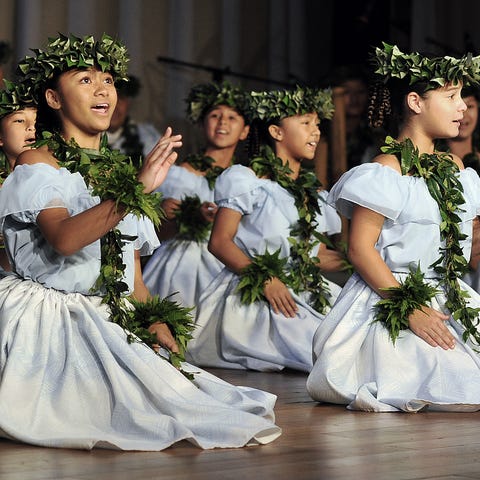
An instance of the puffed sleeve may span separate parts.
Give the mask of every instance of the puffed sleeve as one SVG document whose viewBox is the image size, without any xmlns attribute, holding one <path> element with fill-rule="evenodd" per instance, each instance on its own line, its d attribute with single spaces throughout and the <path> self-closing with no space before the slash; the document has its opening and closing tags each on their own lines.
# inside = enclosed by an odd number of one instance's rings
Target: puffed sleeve
<svg viewBox="0 0 480 480">
<path fill-rule="evenodd" d="M 381 214 L 388 219 L 396 220 L 403 209 L 409 193 L 409 182 L 401 175 L 390 167 L 375 163 L 366 163 L 353 168 L 344 173 L 331 189 L 327 199 L 328 203 L 335 207 L 345 217 L 350 218 L 354 205 L 359 205 Z"/>
<path fill-rule="evenodd" d="M 143 216 L 139 218 L 134 217 L 137 224 L 137 237 L 135 241 L 135 249 L 140 251 L 140 255 L 143 256 L 151 255 L 155 249 L 159 247 L 160 243 L 157 236 L 153 222 L 149 219 Z"/>
<path fill-rule="evenodd" d="M 267 194 L 262 187 L 262 182 L 250 168 L 240 165 L 233 165 L 225 170 L 217 179 L 215 187 L 215 203 L 220 207 L 226 207 L 237 211 L 244 215 L 251 213 L 257 205 L 263 203 L 263 198 Z"/>
<path fill-rule="evenodd" d="M 2 224 L 5 217 L 12 214 L 26 221 L 35 222 L 40 211 L 47 208 L 67 208 L 71 216 L 93 206 L 99 202 L 98 197 L 93 197 L 89 194 L 84 181 L 80 174 L 73 174 L 64 168 L 58 169 L 46 164 L 39 163 L 31 165 L 18 165 L 6 179 L 0 190 L 0 220 Z"/>
</svg>

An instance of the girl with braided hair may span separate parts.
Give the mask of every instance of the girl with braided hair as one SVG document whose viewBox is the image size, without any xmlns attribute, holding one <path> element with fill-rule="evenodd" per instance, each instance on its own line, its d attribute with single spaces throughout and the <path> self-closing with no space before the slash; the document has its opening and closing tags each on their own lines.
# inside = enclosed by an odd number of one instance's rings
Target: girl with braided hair
<svg viewBox="0 0 480 480">
<path fill-rule="evenodd" d="M 60 35 L 19 63 L 19 83 L 31 89 L 38 104 L 38 116 L 42 126 L 41 137 L 33 149 L 23 152 L 0 190 L 0 221 L 13 272 L 0 278 L 0 436 L 36 445 L 80 449 L 102 448 L 159 451 L 184 439 L 202 448 L 233 447 L 270 442 L 281 434 L 273 419 L 274 395 L 258 390 L 233 386 L 198 368 L 181 361 L 182 348 L 188 339 L 190 317 L 180 308 L 149 295 L 141 277 L 139 251 L 157 242 L 154 230 L 150 234 L 136 216 L 156 222 L 159 198 L 152 193 L 163 181 L 181 145 L 181 137 L 168 128 L 138 170 L 122 153 L 108 149 L 105 136 L 116 101 L 115 79 L 126 77 L 126 47 L 105 34 L 101 39 Z M 45 112 L 52 114 L 55 125 L 49 122 Z"/>
<path fill-rule="evenodd" d="M 186 355 L 199 365 L 267 371 L 277 371 L 287 368 L 308 372 L 312 366 L 311 352 L 312 336 L 341 288 L 323 276 L 322 271 L 336 271 L 343 267 L 343 258 L 335 249 L 327 249 L 328 236 L 340 232 L 341 222 L 335 211 L 324 202 L 325 195 L 314 173 L 302 167 L 304 161 L 312 160 L 320 137 L 319 117 L 329 117 L 333 111 L 330 91 L 298 87 L 294 89 L 250 93 L 254 119 L 249 136 L 250 158 L 249 166 L 234 165 L 221 174 L 215 186 L 215 203 L 219 206 L 209 243 L 209 250 L 226 265 L 204 292 L 197 306 L 196 327 Z"/>
<path fill-rule="evenodd" d="M 370 163 L 359 166 L 344 174 L 330 191 L 328 202 L 351 220 L 348 255 L 356 271 L 345 285 L 336 303 L 316 333 L 313 343 L 315 362 L 307 382 L 307 390 L 316 401 L 344 404 L 354 410 L 416 412 L 421 410 L 472 411 L 480 409 L 480 336 L 479 327 L 480 296 L 462 280 L 470 259 L 473 221 L 480 209 L 480 179 L 472 168 L 464 168 L 460 157 L 436 150 L 436 139 L 456 137 L 466 108 L 461 92 L 463 86 L 480 81 L 480 57 L 427 57 L 417 53 L 405 54 L 396 47 L 385 43 L 374 52 L 375 72 L 380 78 L 379 87 L 372 97 L 370 112 L 372 124 L 379 126 L 390 120 L 397 124 L 395 139 L 388 137 L 380 155 Z"/>
</svg>

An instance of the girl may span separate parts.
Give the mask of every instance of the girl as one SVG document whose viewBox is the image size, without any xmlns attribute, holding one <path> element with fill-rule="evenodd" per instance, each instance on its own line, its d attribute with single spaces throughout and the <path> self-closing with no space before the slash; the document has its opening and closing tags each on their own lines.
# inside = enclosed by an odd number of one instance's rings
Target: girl
<svg viewBox="0 0 480 480">
<path fill-rule="evenodd" d="M 21 87 L 9 81 L 5 81 L 6 88 L 0 91 L 0 151 L 5 158 L 5 166 L 1 173 L 2 180 L 12 171 L 18 156 L 21 152 L 30 148 L 35 141 L 35 124 L 37 112 L 36 106 L 33 103 L 33 99 L 21 91 Z"/>
<path fill-rule="evenodd" d="M 395 46 L 385 44 L 376 50 L 376 73 L 383 79 L 371 100 L 370 119 L 375 127 L 388 115 L 399 126 L 395 141 L 389 136 L 383 151 L 372 163 L 359 166 L 344 174 L 331 190 L 328 201 L 350 219 L 349 257 L 356 271 L 344 287 L 335 305 L 315 335 L 314 344 L 315 365 L 308 378 L 307 389 L 314 400 L 345 404 L 351 409 L 374 411 L 401 411 L 414 412 L 426 409 L 457 411 L 472 411 L 480 408 L 480 369 L 478 320 L 480 296 L 461 280 L 470 256 L 472 221 L 480 209 L 480 181 L 474 169 L 464 169 L 458 156 L 435 151 L 435 139 L 457 137 L 466 106 L 461 96 L 462 83 L 479 81 L 480 57 L 446 58 L 427 58 L 417 53 L 405 55 Z"/>
<path fill-rule="evenodd" d="M 30 148 L 35 141 L 35 123 L 37 110 L 32 98 L 25 94 L 20 87 L 12 82 L 5 80 L 5 89 L 0 91 L 0 157 L 4 156 L 3 161 L 4 167 L 0 172 L 0 185 L 13 169 L 18 155 L 23 151 Z M 4 247 L 3 238 L 0 238 L 0 268 L 4 270 L 9 271 L 11 267 Z"/>
<path fill-rule="evenodd" d="M 244 446 L 249 442 L 269 442 L 281 433 L 272 421 L 274 397 L 261 391 L 235 387 L 189 365 L 181 364 L 184 374 L 140 341 L 135 332 L 144 333 L 138 324 L 151 331 L 156 343 L 174 353 L 180 351 L 182 335 L 173 336 L 160 314 L 162 303 L 150 298 L 141 278 L 138 251 L 148 239 L 132 214 L 154 216 L 156 196 L 148 194 L 159 186 L 176 157 L 175 149 L 181 146 L 181 137 L 167 130 L 144 162 L 138 174 L 123 156 L 109 150 L 101 136 L 108 126 L 116 101 L 114 78 L 125 78 L 127 56 L 123 46 L 105 34 L 100 40 L 61 36 L 51 39 L 45 50 L 34 50 L 35 55 L 24 59 L 19 65 L 22 83 L 33 90 L 35 98 L 39 99 L 39 120 L 45 127 L 55 120 L 59 131 L 42 132 L 45 146 L 22 153 L 17 166 L 0 191 L 0 218 L 14 273 L 0 280 L 0 433 L 5 437 L 43 446 L 90 449 L 94 446 L 126 450 L 161 450 L 183 439 L 203 448 Z M 133 293 L 129 304 L 124 296 Z"/>
<path fill-rule="evenodd" d="M 162 205 L 168 219 L 160 226 L 159 237 L 163 244 L 157 249 L 144 268 L 144 281 L 151 292 L 163 297 L 174 294 L 174 298 L 183 305 L 193 307 L 197 304 L 200 295 L 222 268 L 221 262 L 209 252 L 207 247 L 212 223 L 217 210 L 213 196 L 216 179 L 221 172 L 232 164 L 238 143 L 246 138 L 249 128 L 246 122 L 248 105 L 245 93 L 227 82 L 221 84 L 211 83 L 194 86 L 187 99 L 187 113 L 191 123 L 202 124 L 206 141 L 206 148 L 200 154 L 190 155 L 178 166 L 172 166 L 165 181 L 158 190 L 166 197 Z"/>
<path fill-rule="evenodd" d="M 255 118 L 250 135 L 251 158 L 250 168 L 234 164 L 218 178 L 215 190 L 215 201 L 219 206 L 209 244 L 210 251 L 224 263 L 225 267 L 200 298 L 197 308 L 195 336 L 188 350 L 189 357 L 199 364 L 210 366 L 278 371 L 286 367 L 306 371 L 312 368 L 311 345 L 313 334 L 341 288 L 320 276 L 320 269 L 327 271 L 338 270 L 342 265 L 342 258 L 337 252 L 326 248 L 324 235 L 339 233 L 340 219 L 334 210 L 323 203 L 325 193 L 319 193 L 320 184 L 313 173 L 302 168 L 302 161 L 313 159 L 320 136 L 319 117 L 330 117 L 333 110 L 330 92 L 298 87 L 291 91 L 253 92 L 251 100 Z M 260 155 L 256 157 L 259 144 L 262 148 Z"/>
</svg>

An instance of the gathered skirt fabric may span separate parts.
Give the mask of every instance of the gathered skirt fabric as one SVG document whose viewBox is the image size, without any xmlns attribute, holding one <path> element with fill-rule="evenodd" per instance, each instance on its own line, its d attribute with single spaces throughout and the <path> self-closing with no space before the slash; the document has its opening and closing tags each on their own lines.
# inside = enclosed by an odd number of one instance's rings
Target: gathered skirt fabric
<svg viewBox="0 0 480 480">
<path fill-rule="evenodd" d="M 239 447 L 252 443 L 268 443 L 280 435 L 281 429 L 275 425 L 273 410 L 276 398 L 273 394 L 250 388 L 234 386 L 196 367 L 185 363 L 184 369 L 196 374 L 192 382 L 164 359 L 140 343 L 128 343 L 124 329 L 108 320 L 108 310 L 99 297 L 60 292 L 9 274 L 0 280 L 0 434 L 4 437 L 42 446 L 88 449 L 96 447 L 126 450 L 162 450 L 181 440 L 186 440 L 202 448 Z"/>
<path fill-rule="evenodd" d="M 462 339 L 464 329 L 462 325 L 451 318 L 447 323 L 449 329 L 456 339 L 456 347 L 452 350 L 444 350 L 440 347 L 432 347 L 410 330 L 401 330 L 399 338 L 393 344 L 386 326 L 374 320 L 374 308 L 380 298 L 361 278 L 358 274 L 354 274 L 345 285 L 335 305 L 316 332 L 313 345 L 314 355 L 314 365 L 307 381 L 308 393 L 317 401 L 347 405 L 349 409 L 382 412 L 400 411 L 417 412 L 423 409 L 443 411 L 475 411 L 480 409 L 480 362 L 479 347 Z M 480 307 L 480 296 L 460 280 L 461 288 L 470 294 L 469 306 Z M 444 312 L 445 295 L 441 292 L 433 299 L 432 307 Z M 406 274 L 394 274 L 399 280 L 405 278 Z"/>
<path fill-rule="evenodd" d="M 303 293 L 298 295 L 291 292 L 299 310 L 293 318 L 286 317 L 281 313 L 276 313 L 267 301 L 260 300 L 249 304 L 242 303 L 237 289 L 240 277 L 224 267 L 222 272 L 214 279 L 200 298 L 196 313 L 196 326 L 193 338 L 188 345 L 187 358 L 200 366 L 227 368 L 248 369 L 260 371 L 278 371 L 287 368 L 308 372 L 312 369 L 312 341 L 316 330 L 325 317 L 309 305 L 309 294 Z M 329 281 L 332 302 L 339 292 L 341 287 Z"/>
<path fill-rule="evenodd" d="M 223 264 L 208 251 L 208 244 L 204 242 L 199 243 L 192 241 L 173 240 L 162 243 L 155 251 L 143 269 L 143 279 L 151 294 L 156 294 L 163 298 L 172 295 L 171 299 L 186 307 L 195 307 L 201 294 L 215 277 L 223 269 Z"/>
</svg>

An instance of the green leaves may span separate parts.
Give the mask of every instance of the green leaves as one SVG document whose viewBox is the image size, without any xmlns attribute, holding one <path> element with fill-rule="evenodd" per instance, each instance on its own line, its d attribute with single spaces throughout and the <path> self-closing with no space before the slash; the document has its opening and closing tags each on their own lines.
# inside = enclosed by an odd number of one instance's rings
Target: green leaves
<svg viewBox="0 0 480 480">
<path fill-rule="evenodd" d="M 279 278 L 282 282 L 286 283 L 287 279 L 284 272 L 287 262 L 287 258 L 280 258 L 280 248 L 271 254 L 267 251 L 262 255 L 257 255 L 252 259 L 252 263 L 243 269 L 241 275 L 241 279 L 237 287 L 237 291 L 241 293 L 241 302 L 248 304 L 252 303 L 258 300 L 265 300 L 263 292 L 265 283 L 275 277 Z"/>
<path fill-rule="evenodd" d="M 331 89 L 314 89 L 306 87 L 301 87 L 297 85 L 295 89 L 291 90 L 272 90 L 259 92 L 253 91 L 250 94 L 250 102 L 253 113 L 253 118 L 263 121 L 280 120 L 291 116 L 317 112 L 320 119 L 329 119 L 333 117 L 334 108 Z"/>
<path fill-rule="evenodd" d="M 199 154 L 193 154 L 187 155 L 184 161 L 189 164 L 198 171 L 205 172 L 205 177 L 207 180 L 210 190 L 213 190 L 214 188 L 217 177 L 224 171 L 224 168 L 218 166 L 214 166 L 213 164 L 215 160 L 212 158 L 201 153 Z M 235 159 L 233 158 L 231 163 L 235 163 Z"/>
<path fill-rule="evenodd" d="M 73 68 L 85 68 L 97 66 L 103 71 L 108 71 L 117 79 L 127 79 L 128 54 L 125 46 L 104 33 L 98 42 L 92 36 L 78 37 L 72 35 L 66 36 L 61 34 L 57 37 L 48 39 L 48 43 L 45 50 L 33 49 L 34 56 L 27 56 L 18 63 L 17 72 L 20 83 L 24 84 L 27 88 L 32 89 L 32 94 L 38 102 L 42 88 L 54 75 Z"/>
<path fill-rule="evenodd" d="M 200 212 L 200 208 L 202 203 L 199 197 L 195 195 L 182 198 L 182 199 L 179 209 L 175 211 L 175 218 L 178 232 L 176 237 L 181 240 L 194 241 L 198 243 L 204 242 L 208 240 L 210 234 L 212 223 L 205 221 Z"/>
<path fill-rule="evenodd" d="M 415 270 L 412 266 L 409 274 L 402 283 L 401 281 L 399 287 L 393 287 L 381 289 L 388 293 L 388 297 L 379 301 L 375 306 L 375 321 L 383 323 L 388 330 L 394 344 L 399 335 L 400 330 L 409 328 L 408 316 L 414 311 L 428 305 L 431 300 L 439 291 L 431 285 L 424 283 L 424 274 L 421 272 L 419 264 Z"/>
<path fill-rule="evenodd" d="M 195 85 L 190 91 L 186 99 L 187 107 L 187 117 L 193 124 L 201 121 L 209 110 L 218 105 L 225 105 L 239 112 L 244 118 L 247 125 L 250 121 L 251 115 L 251 109 L 247 93 L 241 89 L 232 85 L 227 81 L 220 83 L 213 82 Z"/>
<path fill-rule="evenodd" d="M 381 75 L 387 81 L 391 78 L 395 78 L 402 79 L 409 78 L 410 85 L 420 82 L 427 82 L 427 90 L 437 88 L 449 83 L 457 84 L 461 82 L 465 85 L 479 83 L 480 79 L 480 56 L 472 57 L 472 54 L 468 54 L 459 59 L 447 56 L 443 57 L 428 58 L 417 53 L 406 54 L 400 51 L 397 46 L 388 44 L 383 41 L 383 49 L 379 47 L 375 48 L 375 53 L 372 57 L 372 61 L 375 66 L 375 73 Z"/>
</svg>

